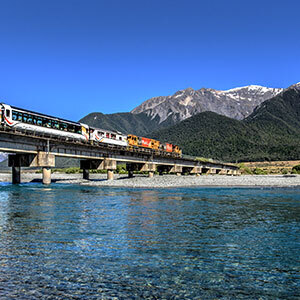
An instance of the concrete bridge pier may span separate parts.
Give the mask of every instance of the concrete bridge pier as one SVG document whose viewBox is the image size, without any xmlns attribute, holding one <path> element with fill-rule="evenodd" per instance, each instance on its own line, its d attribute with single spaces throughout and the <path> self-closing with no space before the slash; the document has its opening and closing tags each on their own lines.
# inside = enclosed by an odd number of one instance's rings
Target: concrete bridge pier
<svg viewBox="0 0 300 300">
<path fill-rule="evenodd" d="M 169 172 L 175 174 L 177 175 L 175 176 L 181 176 L 182 174 L 183 169 L 182 166 L 174 165 L 172 166 L 170 166 Z"/>
<path fill-rule="evenodd" d="M 20 155 L 9 155 L 8 158 L 8 166 L 11 167 L 12 167 L 12 184 L 17 184 L 21 183 L 21 174 L 22 158 Z"/>
<path fill-rule="evenodd" d="M 190 174 L 196 174 L 196 176 L 199 176 L 201 174 L 202 168 L 201 166 L 195 166 L 195 168 L 194 166 L 190 172 Z"/>
<path fill-rule="evenodd" d="M 202 167 L 201 174 L 209 174 L 210 172 L 210 168 L 206 167 Z"/>
<path fill-rule="evenodd" d="M 185 175 L 190 175 L 193 169 L 193 167 L 183 167 L 182 170 L 182 174 Z"/>
<path fill-rule="evenodd" d="M 51 168 L 49 167 L 43 167 L 42 170 L 42 180 L 43 184 L 46 184 L 47 185 L 51 183 Z"/>
<path fill-rule="evenodd" d="M 12 168 L 12 183 L 15 184 L 21 183 L 21 167 L 43 167 L 43 184 L 51 184 L 51 167 L 55 167 L 55 156 L 46 152 L 41 151 L 36 154 L 23 154 L 9 155 L 8 160 L 8 166 Z"/>
<path fill-rule="evenodd" d="M 89 180 L 89 169 L 83 169 L 83 179 L 88 180 Z"/>
<path fill-rule="evenodd" d="M 126 164 L 126 168 L 128 171 L 128 176 L 129 178 L 133 177 L 133 171 L 148 172 L 148 175 L 151 179 L 154 175 L 155 170 L 156 172 L 156 165 L 152 163 L 128 163 Z"/>
<path fill-rule="evenodd" d="M 107 170 L 107 179 L 109 180 L 113 180 L 114 176 L 114 170 L 116 170 L 117 165 L 117 161 L 112 159 L 106 158 L 104 159 L 99 159 L 81 160 L 80 163 L 80 167 L 83 171 L 83 179 L 89 180 L 89 171 L 90 169 L 101 170 Z"/>
<path fill-rule="evenodd" d="M 233 170 L 229 169 L 228 171 L 227 169 L 227 175 L 233 175 Z"/>
<path fill-rule="evenodd" d="M 222 169 L 220 169 L 216 168 L 215 170 L 215 174 L 222 175 Z"/>
<path fill-rule="evenodd" d="M 217 174 L 217 169 L 215 168 L 210 168 L 209 173 L 210 175 L 214 175 Z"/>
<path fill-rule="evenodd" d="M 12 167 L 12 184 L 17 184 L 21 183 L 21 167 Z"/>
<path fill-rule="evenodd" d="M 133 178 L 134 176 L 133 171 L 132 170 L 128 170 L 128 178 Z"/>
<path fill-rule="evenodd" d="M 114 178 L 114 171 L 112 170 L 107 170 L 107 180 L 113 180 Z"/>
<path fill-rule="evenodd" d="M 80 163 L 80 169 L 82 169 L 83 177 L 83 179 L 88 180 L 89 180 L 89 171 L 92 166 L 91 165 L 91 161 L 89 160 L 81 160 Z"/>
<path fill-rule="evenodd" d="M 136 171 L 136 169 L 135 164 L 131 163 L 126 163 L 126 169 L 128 172 L 128 178 L 132 178 L 134 177 L 134 173 L 132 172 Z"/>
</svg>

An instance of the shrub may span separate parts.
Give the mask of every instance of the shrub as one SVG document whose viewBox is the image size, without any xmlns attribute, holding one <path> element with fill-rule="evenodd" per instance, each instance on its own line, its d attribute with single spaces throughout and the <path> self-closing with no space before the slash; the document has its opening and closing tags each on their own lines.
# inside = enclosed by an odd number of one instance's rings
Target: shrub
<svg viewBox="0 0 300 300">
<path fill-rule="evenodd" d="M 297 165 L 292 168 L 292 173 L 295 174 L 300 174 L 300 165 Z"/>
<path fill-rule="evenodd" d="M 103 174 L 107 173 L 107 170 L 103 170 L 99 169 L 100 170 L 96 169 L 90 169 L 89 172 L 93 174 Z"/>
<path fill-rule="evenodd" d="M 128 173 L 126 169 L 126 164 L 118 164 L 117 167 L 116 172 L 119 174 L 126 174 Z"/>
<path fill-rule="evenodd" d="M 80 173 L 80 168 L 76 167 L 72 167 L 70 168 L 66 168 L 65 171 L 66 174 L 73 174 Z"/>
<path fill-rule="evenodd" d="M 267 173 L 268 172 L 264 170 L 259 168 L 255 168 L 253 171 L 253 174 L 258 175 L 266 175 Z"/>
<path fill-rule="evenodd" d="M 238 165 L 240 166 L 239 167 L 242 174 L 252 175 L 253 174 L 252 170 L 248 167 L 247 167 L 242 163 Z"/>
</svg>

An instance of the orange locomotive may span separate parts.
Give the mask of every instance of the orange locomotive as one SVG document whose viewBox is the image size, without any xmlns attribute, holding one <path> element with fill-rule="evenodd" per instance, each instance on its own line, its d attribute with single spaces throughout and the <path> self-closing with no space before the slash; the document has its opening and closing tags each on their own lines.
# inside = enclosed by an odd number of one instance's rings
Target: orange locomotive
<svg viewBox="0 0 300 300">
<path fill-rule="evenodd" d="M 152 139 L 143 137 L 139 137 L 131 134 L 127 136 L 128 145 L 131 146 L 147 148 L 155 150 L 158 152 L 163 151 L 161 152 L 166 152 L 171 154 L 175 154 L 175 156 L 181 156 L 181 152 L 180 148 L 176 145 L 173 145 L 169 143 L 160 143 L 159 141 Z"/>
</svg>

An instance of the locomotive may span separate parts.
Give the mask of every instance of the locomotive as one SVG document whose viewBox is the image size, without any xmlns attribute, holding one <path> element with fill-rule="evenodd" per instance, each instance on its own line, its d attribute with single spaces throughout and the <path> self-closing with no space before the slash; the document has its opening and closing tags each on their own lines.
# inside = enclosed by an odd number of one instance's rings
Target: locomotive
<svg viewBox="0 0 300 300">
<path fill-rule="evenodd" d="M 27 110 L 22 109 L 2 103 L 0 103 L 0 121 L 1 125 L 7 125 L 18 130 L 24 131 L 24 130 L 34 132 L 38 134 L 48 134 L 52 136 L 68 139 L 72 139 L 84 142 L 89 142 L 95 144 L 102 144 L 126 148 L 129 151 L 137 148 L 150 149 L 153 153 L 160 154 L 165 153 L 177 157 L 181 157 L 182 151 L 177 145 L 173 145 L 169 143 L 162 143 L 159 141 L 153 139 L 137 136 L 132 134 L 126 135 L 116 131 L 111 131 L 92 127 L 83 123 L 75 122 Z"/>
</svg>

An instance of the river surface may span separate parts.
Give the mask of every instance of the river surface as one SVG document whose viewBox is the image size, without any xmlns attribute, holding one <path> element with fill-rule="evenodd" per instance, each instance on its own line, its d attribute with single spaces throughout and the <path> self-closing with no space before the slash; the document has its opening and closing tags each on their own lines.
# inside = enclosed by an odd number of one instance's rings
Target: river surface
<svg viewBox="0 0 300 300">
<path fill-rule="evenodd" d="M 0 299 L 281 299 L 299 299 L 300 293 L 300 188 L 199 188 L 150 189 L 103 188 L 56 184 L 46 187 L 40 184 L 23 184 L 16 186 L 3 183 L 0 187 Z"/>
</svg>

